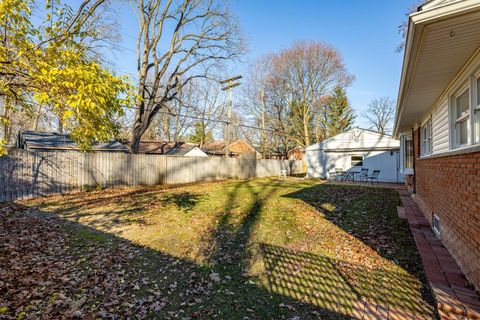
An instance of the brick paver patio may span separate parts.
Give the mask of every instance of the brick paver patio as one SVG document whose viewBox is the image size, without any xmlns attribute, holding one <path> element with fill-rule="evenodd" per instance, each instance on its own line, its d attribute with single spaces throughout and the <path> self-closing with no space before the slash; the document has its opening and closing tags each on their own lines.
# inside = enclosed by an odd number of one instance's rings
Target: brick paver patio
<svg viewBox="0 0 480 320">
<path fill-rule="evenodd" d="M 399 216 L 407 219 L 418 249 L 422 259 L 427 278 L 433 291 L 437 304 L 437 308 L 441 319 L 480 319 L 480 297 L 474 290 L 470 288 L 460 268 L 447 250 L 433 232 L 428 222 L 419 209 L 406 190 L 402 188 L 398 189 L 401 199 L 403 207 L 398 208 Z"/>
</svg>

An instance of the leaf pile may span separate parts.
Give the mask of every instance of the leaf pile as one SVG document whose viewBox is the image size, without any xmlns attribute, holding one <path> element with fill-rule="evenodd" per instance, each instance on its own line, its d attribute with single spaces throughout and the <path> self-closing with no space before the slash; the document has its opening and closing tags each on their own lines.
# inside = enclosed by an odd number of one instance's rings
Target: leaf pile
<svg viewBox="0 0 480 320">
<path fill-rule="evenodd" d="M 138 269 L 131 271 L 125 267 L 131 266 L 134 259 L 139 254 L 134 247 L 116 244 L 109 246 L 90 246 L 86 248 L 65 231 L 59 220 L 54 217 L 38 217 L 34 211 L 25 211 L 17 205 L 10 204 L 0 207 L 0 318 L 42 318 L 46 319 L 57 318 L 118 318 L 119 314 L 126 316 L 135 315 L 136 318 L 143 318 L 167 305 L 168 301 L 157 286 L 150 286 L 151 291 L 145 292 L 139 289 L 151 283 L 150 279 L 139 273 Z"/>
</svg>

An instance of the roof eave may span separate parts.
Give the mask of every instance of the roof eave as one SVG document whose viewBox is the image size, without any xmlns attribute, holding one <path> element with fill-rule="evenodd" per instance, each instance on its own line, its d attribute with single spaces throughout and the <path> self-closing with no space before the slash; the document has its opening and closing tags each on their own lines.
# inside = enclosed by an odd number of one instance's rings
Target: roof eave
<svg viewBox="0 0 480 320">
<path fill-rule="evenodd" d="M 398 139 L 400 126 L 399 124 L 401 119 L 405 101 L 405 97 L 407 96 L 409 87 L 405 84 L 411 78 L 415 69 L 416 57 L 421 46 L 421 41 L 415 43 L 415 40 L 420 40 L 424 29 L 424 26 L 444 19 L 451 18 L 478 10 L 480 3 L 476 0 L 465 0 L 451 3 L 448 3 L 423 10 L 414 13 L 409 16 L 408 30 L 404 54 L 399 90 L 397 100 L 397 105 L 394 123 L 393 136 Z"/>
</svg>

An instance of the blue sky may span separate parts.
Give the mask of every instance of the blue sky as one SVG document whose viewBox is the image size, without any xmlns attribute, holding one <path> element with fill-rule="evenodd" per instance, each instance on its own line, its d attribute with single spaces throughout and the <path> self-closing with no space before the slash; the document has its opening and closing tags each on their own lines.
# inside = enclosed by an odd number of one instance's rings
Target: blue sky
<svg viewBox="0 0 480 320">
<path fill-rule="evenodd" d="M 405 18 L 405 12 L 414 4 L 415 0 L 369 0 L 331 1 L 319 0 L 290 1 L 284 0 L 237 0 L 232 2 L 232 12 L 239 20 L 244 35 L 247 39 L 249 51 L 243 64 L 238 64 L 235 71 L 243 74 L 246 70 L 249 62 L 262 55 L 280 50 L 289 46 L 296 40 L 312 40 L 325 42 L 336 47 L 341 53 L 347 68 L 357 79 L 348 90 L 350 101 L 359 116 L 356 121 L 358 126 L 367 126 L 361 116 L 365 111 L 369 102 L 376 97 L 387 96 L 396 99 L 403 55 L 394 51 L 401 41 L 401 37 L 398 32 L 398 26 Z M 115 69 L 119 72 L 135 73 L 135 53 L 122 47 L 134 49 L 134 39 L 128 35 L 136 35 L 137 21 L 128 3 L 124 2 L 118 11 L 123 38 L 119 46 L 119 50 L 114 59 Z"/>
</svg>

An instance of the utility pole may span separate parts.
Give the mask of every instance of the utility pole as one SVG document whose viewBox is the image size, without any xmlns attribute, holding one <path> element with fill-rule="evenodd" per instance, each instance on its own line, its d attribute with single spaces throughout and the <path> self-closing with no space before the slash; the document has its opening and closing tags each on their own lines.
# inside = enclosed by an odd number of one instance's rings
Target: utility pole
<svg viewBox="0 0 480 320">
<path fill-rule="evenodd" d="M 260 96 L 261 94 L 262 110 L 262 130 L 261 135 L 263 158 L 266 159 L 266 155 L 267 151 L 266 149 L 267 139 L 266 130 L 265 132 L 266 126 L 265 115 L 266 111 L 265 98 L 265 93 L 263 87 L 261 90 Z"/>
<path fill-rule="evenodd" d="M 236 81 L 242 78 L 241 74 L 238 76 L 234 77 L 224 80 L 218 82 L 223 85 L 227 84 L 226 85 L 226 86 L 222 88 L 222 91 L 228 91 L 229 95 L 228 107 L 227 112 L 227 120 L 226 124 L 227 124 L 226 130 L 225 153 L 225 157 L 228 158 L 229 156 L 229 146 L 230 142 L 231 126 L 231 120 L 232 98 L 232 89 L 240 85 L 242 83 Z"/>
</svg>

